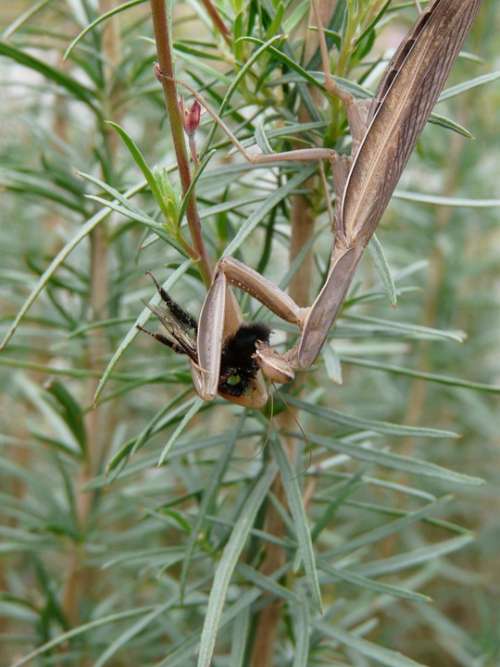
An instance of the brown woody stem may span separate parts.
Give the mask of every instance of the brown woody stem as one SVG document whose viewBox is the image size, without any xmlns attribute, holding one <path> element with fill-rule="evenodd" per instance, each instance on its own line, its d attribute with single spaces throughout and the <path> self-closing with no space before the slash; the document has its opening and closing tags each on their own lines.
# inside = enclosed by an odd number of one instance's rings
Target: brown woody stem
<svg viewBox="0 0 500 667">
<path fill-rule="evenodd" d="M 274 663 L 274 655 L 279 624 L 282 617 L 283 601 L 275 600 L 262 610 L 257 621 L 255 638 L 251 659 L 251 667 L 272 667 Z M 315 214 L 309 196 L 298 195 L 293 198 L 291 217 L 291 238 L 289 254 L 290 265 L 301 251 L 310 241 L 314 233 Z M 289 287 L 289 294 L 299 306 L 305 306 L 309 304 L 313 265 L 311 252 L 309 252 L 291 281 Z M 285 562 L 285 554 L 281 546 L 269 542 L 266 546 L 265 557 L 260 569 L 263 574 L 271 575 Z M 281 537 L 287 532 L 283 520 L 274 506 L 270 505 L 266 518 L 265 531 L 277 537 Z M 287 433 L 293 431 L 297 424 L 296 410 L 289 408 L 278 417 L 281 433 Z M 311 10 L 310 24 L 313 15 L 320 16 L 323 21 L 328 20 L 335 7 L 335 2 L 321 0 Z M 286 507 L 286 500 L 282 480 L 280 476 L 273 482 L 272 491 L 277 499 Z M 305 53 L 306 59 L 318 46 L 318 35 L 309 31 L 306 36 Z M 293 439 L 285 436 L 283 442 L 288 458 L 292 460 L 295 454 Z M 302 122 L 309 120 L 305 109 L 301 108 L 298 113 Z M 308 184 L 311 188 L 315 187 L 315 179 L 309 179 Z M 308 487 L 308 497 L 314 493 L 314 488 Z M 309 502 L 310 496 L 304 500 Z"/>
<path fill-rule="evenodd" d="M 191 176 L 184 135 L 184 130 L 182 117 L 178 102 L 177 88 L 175 80 L 171 44 L 165 7 L 165 0 L 150 0 L 158 61 L 162 75 L 160 78 L 164 93 L 166 108 L 169 119 L 183 195 L 187 192 L 191 183 Z M 193 190 L 189 199 L 186 214 L 190 233 L 194 249 L 198 257 L 200 273 L 206 285 L 211 284 L 212 270 L 201 232 L 201 223 Z"/>
<path fill-rule="evenodd" d="M 87 438 L 87 449 L 79 471 L 75 495 L 79 527 L 84 536 L 88 530 L 96 494 L 86 489 L 87 484 L 96 475 L 107 452 L 117 413 L 111 417 L 107 406 L 101 405 L 89 411 L 84 419 Z M 64 613 L 73 626 L 81 623 L 81 610 L 86 600 L 93 595 L 95 570 L 87 563 L 85 543 L 77 541 L 71 545 L 68 553 L 67 574 L 62 598 Z M 109 255 L 108 226 L 102 223 L 90 233 L 90 291 L 89 298 L 91 317 L 95 322 L 106 319 L 108 315 L 109 287 Z M 121 59 L 120 35 L 116 16 L 104 26 L 102 34 L 102 51 L 105 57 L 105 87 L 103 91 L 103 102 L 106 116 L 115 118 L 116 99 L 113 93 L 113 77 Z M 108 343 L 104 330 L 97 328 L 89 337 L 87 353 L 87 367 L 95 376 L 89 378 L 86 389 L 88 403 L 92 402 L 98 383 L 97 377 L 102 373 L 102 361 L 107 353 Z M 114 163 L 117 146 L 115 133 L 101 123 L 99 127 L 109 165 Z M 100 8 L 103 13 L 110 11 L 113 6 L 112 0 L 101 0 Z M 88 660 L 84 657 L 78 665 L 86 667 Z"/>
</svg>

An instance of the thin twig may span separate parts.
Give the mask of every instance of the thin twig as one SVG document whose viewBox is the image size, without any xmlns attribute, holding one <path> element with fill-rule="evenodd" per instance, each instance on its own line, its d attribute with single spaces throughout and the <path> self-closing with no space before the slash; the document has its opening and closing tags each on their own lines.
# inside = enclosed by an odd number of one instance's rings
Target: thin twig
<svg viewBox="0 0 500 667">
<path fill-rule="evenodd" d="M 267 154 L 262 153 L 254 155 L 247 150 L 228 126 L 217 113 L 199 93 L 187 83 L 177 80 L 177 83 L 188 91 L 204 108 L 208 114 L 224 132 L 237 149 L 250 164 L 272 164 L 279 161 L 300 161 L 308 162 L 316 160 L 334 160 L 337 154 L 331 149 L 319 147 L 292 150 L 284 152 L 271 153 Z"/>
<path fill-rule="evenodd" d="M 336 89 L 336 85 L 331 74 L 329 62 L 329 54 L 324 32 L 324 28 L 322 18 L 319 11 L 317 0 L 312 0 L 312 10 L 317 25 L 319 46 L 325 80 L 324 81 L 326 89 L 329 91 Z"/>
</svg>

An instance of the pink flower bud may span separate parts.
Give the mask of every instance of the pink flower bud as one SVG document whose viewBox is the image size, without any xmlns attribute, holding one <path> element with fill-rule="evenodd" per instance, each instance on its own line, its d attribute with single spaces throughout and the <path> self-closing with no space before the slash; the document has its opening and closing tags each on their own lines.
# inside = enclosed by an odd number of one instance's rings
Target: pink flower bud
<svg viewBox="0 0 500 667">
<path fill-rule="evenodd" d="M 200 123 L 201 111 L 201 106 L 197 100 L 195 100 L 189 109 L 184 108 L 183 103 L 180 103 L 181 112 L 183 112 L 183 121 L 184 129 L 186 133 L 189 137 L 193 136 L 198 128 Z"/>
</svg>

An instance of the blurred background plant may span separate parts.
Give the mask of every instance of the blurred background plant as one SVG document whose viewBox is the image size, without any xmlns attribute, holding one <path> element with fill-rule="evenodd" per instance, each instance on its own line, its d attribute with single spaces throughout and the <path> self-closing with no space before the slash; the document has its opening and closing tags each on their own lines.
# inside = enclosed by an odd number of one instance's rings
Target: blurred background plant
<svg viewBox="0 0 500 667">
<path fill-rule="evenodd" d="M 153 75 L 155 56 L 150 4 L 136 0 L 118 5 L 110 0 L 20 0 L 0 6 L 1 163 L 2 223 L 0 230 L 2 333 L 10 339 L 0 355 L 2 395 L 0 469 L 0 637 L 2 664 L 81 665 L 212 665 L 222 666 L 409 665 L 491 667 L 500 661 L 498 602 L 500 375 L 498 141 L 500 11 L 493 0 L 486 0 L 432 122 L 426 128 L 319 364 L 294 385 L 280 389 L 264 414 L 218 401 L 203 405 L 194 395 L 186 361 L 137 332 L 135 323 L 148 317 L 142 301 L 156 298 L 144 271 L 151 269 L 181 303 L 197 313 L 206 289 L 191 255 L 192 243 L 160 84 Z M 307 1 L 257 0 L 171 2 L 176 76 L 197 89 L 248 146 L 277 151 L 317 144 L 347 148 L 348 130 L 340 106 L 323 95 L 316 20 Z M 317 291 L 327 266 L 330 237 L 326 199 L 318 165 L 291 164 L 255 170 L 240 159 L 206 113 L 197 134 L 196 201 L 210 262 L 231 243 L 233 254 L 306 301 Z M 414 2 L 336 0 L 320 3 L 334 71 L 358 96 L 374 89 L 387 57 L 417 16 Z M 244 316 L 269 320 L 280 343 L 292 332 L 240 294 Z M 318 614 L 320 589 L 324 615 Z"/>
</svg>

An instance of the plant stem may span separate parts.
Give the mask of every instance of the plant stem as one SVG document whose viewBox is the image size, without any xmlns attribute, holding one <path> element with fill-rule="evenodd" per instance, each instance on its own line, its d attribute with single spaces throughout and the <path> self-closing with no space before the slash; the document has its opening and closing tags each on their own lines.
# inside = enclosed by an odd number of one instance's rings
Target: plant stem
<svg viewBox="0 0 500 667">
<path fill-rule="evenodd" d="M 227 27 L 223 21 L 217 9 L 214 5 L 211 0 L 202 0 L 202 3 L 210 17 L 215 27 L 222 36 L 226 43 L 229 45 L 231 44 L 230 33 Z"/>
<path fill-rule="evenodd" d="M 162 75 L 161 80 L 164 93 L 166 108 L 169 119 L 183 195 L 189 189 L 191 182 L 191 176 L 187 151 L 185 143 L 183 122 L 178 102 L 178 97 L 173 62 L 171 45 L 164 0 L 150 0 L 158 61 Z M 206 285 L 210 285 L 212 277 L 212 270 L 201 232 L 201 223 L 196 202 L 194 188 L 190 196 L 186 212 L 187 219 L 193 246 L 198 256 L 199 268 L 202 278 Z"/>
<path fill-rule="evenodd" d="M 262 610 L 257 622 L 255 640 L 252 650 L 251 667 L 272 667 L 278 629 L 282 616 L 283 601 L 275 600 Z M 289 253 L 289 263 L 291 264 L 304 246 L 308 244 L 314 235 L 315 215 L 310 196 L 298 195 L 293 198 L 291 216 L 291 237 Z M 312 278 L 313 256 L 310 250 L 289 285 L 289 294 L 299 306 L 308 306 L 310 299 L 310 289 Z M 260 569 L 264 575 L 272 575 L 285 561 L 286 555 L 282 547 L 269 542 L 266 546 L 265 556 Z M 286 527 L 281 517 L 273 505 L 269 505 L 265 525 L 265 531 L 277 537 L 283 537 L 286 531 Z M 293 432 L 297 422 L 297 410 L 289 408 L 277 418 L 282 433 Z M 305 39 L 305 59 L 307 60 L 318 46 L 318 32 L 307 31 Z M 316 8 L 323 22 L 328 21 L 335 8 L 335 4 L 324 0 L 317 4 Z M 279 475 L 272 485 L 272 491 L 281 504 L 287 506 L 282 479 Z M 295 446 L 292 438 L 284 437 L 283 442 L 288 458 L 292 461 L 295 457 Z M 301 123 L 309 120 L 306 110 L 301 107 L 298 113 Z M 317 179 L 311 178 L 306 185 L 312 189 L 316 186 Z M 308 23 L 313 23 L 314 10 L 311 6 Z M 297 376 L 295 386 L 302 380 Z M 309 488 L 307 493 L 312 494 L 314 489 Z"/>
<path fill-rule="evenodd" d="M 85 490 L 86 485 L 98 472 L 111 441 L 110 437 L 117 414 L 116 409 L 111 420 L 108 407 L 100 405 L 87 413 L 85 419 L 87 446 L 85 459 L 80 469 L 77 483 L 76 508 L 79 530 L 84 537 L 87 532 L 96 494 Z M 90 292 L 89 296 L 90 316 L 93 321 L 102 321 L 108 318 L 109 284 L 109 257 L 108 226 L 103 223 L 94 229 L 90 235 Z M 63 597 L 63 609 L 73 627 L 81 622 L 80 609 L 85 598 L 92 595 L 94 580 L 94 570 L 86 564 L 85 540 L 73 543 L 69 556 L 68 571 Z M 116 18 L 114 17 L 104 25 L 102 35 L 102 51 L 104 58 L 104 87 L 102 91 L 102 103 L 105 116 L 114 117 L 114 105 L 112 85 L 114 73 L 121 59 L 120 35 Z M 98 385 L 98 377 L 102 372 L 102 361 L 108 351 L 108 344 L 104 329 L 98 328 L 89 335 L 86 367 L 94 374 L 89 378 L 86 388 L 86 404 L 91 403 Z M 98 132 L 102 138 L 107 164 L 113 165 L 117 146 L 116 137 L 109 127 L 99 121 Z M 104 13 L 112 9 L 114 0 L 101 0 L 100 9 Z M 89 664 L 84 656 L 81 665 Z"/>
</svg>

